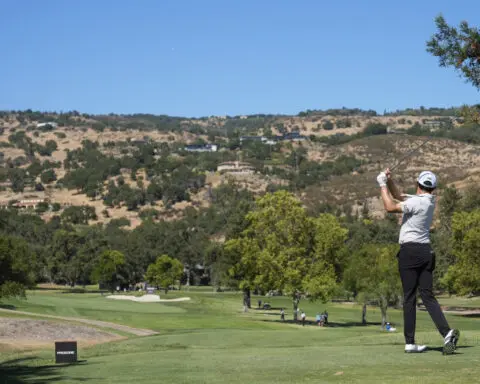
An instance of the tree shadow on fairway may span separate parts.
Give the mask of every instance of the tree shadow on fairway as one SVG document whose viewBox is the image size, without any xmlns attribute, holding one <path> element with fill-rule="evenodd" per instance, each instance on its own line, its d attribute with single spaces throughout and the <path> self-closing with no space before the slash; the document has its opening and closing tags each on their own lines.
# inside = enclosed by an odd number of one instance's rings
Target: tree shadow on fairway
<svg viewBox="0 0 480 384">
<path fill-rule="evenodd" d="M 80 378 L 72 378 L 60 375 L 57 370 L 62 367 L 73 365 L 85 364 L 86 360 L 71 364 L 48 365 L 38 366 L 28 365 L 37 359 L 34 357 L 28 357 L 26 358 L 13 359 L 0 363 L 0 384 L 37 384 L 60 383 L 69 380 L 83 382 L 92 379 Z"/>
<path fill-rule="evenodd" d="M 330 322 L 330 320 L 328 326 L 331 327 L 360 327 L 373 326 L 377 326 L 379 327 L 383 324 L 380 322 L 368 322 L 364 323 L 360 322 L 346 322 L 342 323 L 338 322 Z"/>
<path fill-rule="evenodd" d="M 5 304 L 0 304 L 0 309 L 16 310 L 15 309 L 17 308 L 13 305 Z"/>
<path fill-rule="evenodd" d="M 36 287 L 32 290 L 35 291 L 47 291 L 45 292 L 52 291 L 68 294 L 73 293 L 108 293 L 108 290 L 90 289 L 79 287 Z"/>
<path fill-rule="evenodd" d="M 273 312 L 270 314 L 274 314 L 277 313 L 279 316 L 280 314 L 279 310 L 280 312 L 282 308 L 283 307 L 274 307 L 266 308 L 260 307 L 262 308 L 250 308 L 256 311 L 262 311 Z M 274 312 L 274 311 L 278 311 L 278 312 Z"/>
<path fill-rule="evenodd" d="M 467 314 L 457 314 L 453 315 L 456 316 L 464 318 L 480 318 L 480 313 L 469 313 Z"/>
<path fill-rule="evenodd" d="M 338 322 L 333 322 L 329 321 L 327 325 L 322 326 L 326 328 L 351 327 L 355 327 L 376 326 L 381 326 L 381 322 L 368 322 L 364 324 L 360 322 L 346 322 L 342 323 Z M 293 325 L 291 324 L 302 326 L 301 320 L 293 321 L 295 320 L 285 320 L 283 321 L 279 319 L 273 320 L 264 319 L 260 321 L 271 322 L 288 324 Z M 306 320 L 305 322 L 305 326 L 310 326 L 319 327 L 316 321 Z"/>
</svg>

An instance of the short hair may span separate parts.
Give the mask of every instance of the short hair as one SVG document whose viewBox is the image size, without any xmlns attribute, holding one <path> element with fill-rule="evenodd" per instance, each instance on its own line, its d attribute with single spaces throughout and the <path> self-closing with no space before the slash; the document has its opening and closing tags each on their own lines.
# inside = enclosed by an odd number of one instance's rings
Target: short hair
<svg viewBox="0 0 480 384">
<path fill-rule="evenodd" d="M 434 191 L 437 188 L 433 187 L 429 187 L 431 188 L 421 185 L 421 184 L 417 182 L 418 187 L 423 191 L 430 193 Z"/>
</svg>

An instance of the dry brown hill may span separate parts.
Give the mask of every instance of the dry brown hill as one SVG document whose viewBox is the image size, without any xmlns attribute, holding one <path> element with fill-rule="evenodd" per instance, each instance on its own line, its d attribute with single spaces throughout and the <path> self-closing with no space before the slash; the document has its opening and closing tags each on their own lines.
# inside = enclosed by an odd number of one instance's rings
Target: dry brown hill
<svg viewBox="0 0 480 384">
<path fill-rule="evenodd" d="M 375 178 L 378 172 L 388 166 L 392 166 L 407 153 L 422 143 L 425 138 L 396 134 L 366 137 L 340 146 L 330 146 L 309 141 L 292 145 L 306 147 L 309 159 L 318 162 L 335 159 L 342 155 L 351 155 L 366 162 L 353 173 L 335 177 L 329 180 L 306 188 L 300 195 L 308 206 L 323 202 L 333 205 L 352 205 L 359 210 L 367 200 L 372 212 L 379 211 Z M 0 145 L 8 142 L 8 135 L 23 130 L 32 141 L 43 145 L 49 140 L 54 140 L 59 147 L 49 156 L 36 156 L 42 160 L 48 159 L 63 162 L 67 152 L 80 147 L 83 140 L 87 139 L 102 144 L 112 141 L 127 141 L 148 138 L 154 142 L 175 142 L 192 143 L 199 139 L 209 141 L 208 131 L 192 134 L 192 127 L 221 131 L 228 124 L 226 119 L 213 117 L 201 120 L 182 119 L 177 123 L 186 130 L 159 131 L 154 129 L 135 129 L 116 116 L 110 119 L 116 124 L 124 124 L 127 128 L 113 130 L 108 124 L 98 131 L 98 121 L 89 117 L 75 116 L 69 125 L 61 126 L 51 131 L 42 132 L 35 128 L 39 120 L 18 121 L 14 114 L 0 118 L 0 127 L 4 131 L 0 138 Z M 433 139 L 410 158 L 404 161 L 395 172 L 400 183 L 407 188 L 414 186 L 414 177 L 420 170 L 430 169 L 439 174 L 441 185 L 454 184 L 461 188 L 473 181 L 480 179 L 480 147 L 448 139 Z M 394 130 L 405 129 L 416 123 L 423 124 L 427 121 L 435 121 L 438 117 L 404 116 L 326 116 L 276 117 L 270 119 L 264 128 L 256 131 L 259 135 L 269 127 L 274 135 L 284 131 L 300 131 L 302 135 L 328 136 L 340 133 L 348 135 L 361 132 L 370 123 L 382 123 Z M 52 202 L 59 202 L 62 206 L 75 205 L 89 205 L 95 207 L 100 222 L 107 222 L 114 218 L 127 217 L 133 228 L 141 223 L 137 211 L 128 211 L 126 207 L 107 208 L 101 200 L 93 200 L 73 190 L 48 188 L 43 193 L 27 189 L 22 193 L 15 193 L 6 185 L 0 193 L 0 201 L 48 198 Z M 207 187 L 192 196 L 192 201 L 178 203 L 167 210 L 160 202 L 157 208 L 165 219 L 175 219 L 188 206 L 204 206 L 208 203 L 206 197 Z M 282 179 L 255 174 L 236 177 L 241 184 L 256 192 L 263 192 L 270 183 L 282 184 Z M 25 155 L 24 150 L 3 146 L 0 150 L 4 155 L 5 162 Z M 215 187 L 231 177 L 210 172 L 207 176 L 207 186 Z M 128 172 L 122 175 L 127 183 L 135 185 Z M 64 177 L 65 173 L 63 166 L 56 171 L 58 178 Z M 323 128 L 327 121 L 334 124 L 334 129 L 328 130 Z M 45 213 L 45 219 L 54 213 Z M 338 129 L 338 125 L 348 127 Z M 144 174 L 145 183 L 149 182 Z M 241 120 L 236 124 L 241 127 Z"/>
</svg>

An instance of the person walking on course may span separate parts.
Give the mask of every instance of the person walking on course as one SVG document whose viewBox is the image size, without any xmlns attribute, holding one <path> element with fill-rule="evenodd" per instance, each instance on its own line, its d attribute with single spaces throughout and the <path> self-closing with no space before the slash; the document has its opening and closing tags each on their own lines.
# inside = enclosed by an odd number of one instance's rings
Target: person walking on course
<svg viewBox="0 0 480 384">
<path fill-rule="evenodd" d="M 404 320 L 405 352 L 410 353 L 424 352 L 428 347 L 415 344 L 416 312 L 416 292 L 418 288 L 423 302 L 438 330 L 444 339 L 443 354 L 454 354 L 460 333 L 457 329 L 451 329 L 433 293 L 433 280 L 432 275 L 435 268 L 435 255 L 430 244 L 430 228 L 433 218 L 435 203 L 434 191 L 437 185 L 436 175 L 429 171 L 422 171 L 418 177 L 416 195 L 401 195 L 394 182 L 389 168 L 377 175 L 377 181 L 381 189 L 381 196 L 386 212 L 403 213 L 402 222 L 399 236 L 400 250 L 397 256 L 404 297 L 403 312 Z"/>
</svg>

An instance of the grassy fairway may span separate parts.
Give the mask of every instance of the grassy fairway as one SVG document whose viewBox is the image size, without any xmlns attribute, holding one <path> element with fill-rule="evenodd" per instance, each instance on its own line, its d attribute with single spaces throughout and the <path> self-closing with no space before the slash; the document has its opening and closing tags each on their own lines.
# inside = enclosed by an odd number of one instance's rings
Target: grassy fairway
<svg viewBox="0 0 480 384">
<path fill-rule="evenodd" d="M 401 328 L 395 333 L 381 332 L 378 325 L 357 326 L 361 312 L 359 306 L 332 304 L 327 305 L 304 302 L 300 305 L 311 321 L 318 310 L 328 309 L 331 327 L 321 328 L 311 325 L 303 327 L 289 323 L 279 323 L 279 310 L 264 311 L 252 309 L 247 315 L 241 312 L 241 296 L 234 294 L 215 294 L 208 292 L 172 292 L 168 297 L 189 296 L 192 302 L 162 303 L 141 303 L 110 301 L 98 294 L 72 294 L 36 291 L 30 294 L 27 301 L 11 301 L 5 304 L 15 305 L 19 310 L 116 322 L 127 325 L 158 330 L 160 335 L 136 338 L 99 345 L 79 351 L 79 357 L 86 362 L 74 366 L 60 367 L 52 366 L 53 351 L 16 354 L 1 354 L 0 372 L 4 378 L 0 383 L 73 383 L 83 379 L 93 383 L 129 383 L 133 381 L 145 383 L 298 383 L 304 382 L 361 383 L 460 383 L 475 382 L 480 374 L 480 319 L 472 317 L 447 316 L 451 324 L 461 329 L 462 337 L 458 353 L 453 356 L 442 356 L 440 350 L 432 350 L 421 355 L 404 355 L 400 311 L 389 310 L 389 319 Z M 441 339 L 426 313 L 420 312 L 417 319 L 418 341 L 440 349 Z M 287 307 L 287 319 L 291 319 L 290 302 L 285 298 L 268 298 L 274 308 Z M 368 320 L 374 322 L 381 318 L 377 309 L 368 309 Z M 33 359 L 19 361 L 17 368 L 6 362 L 25 357 Z"/>
</svg>

